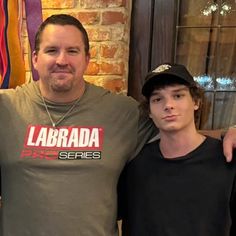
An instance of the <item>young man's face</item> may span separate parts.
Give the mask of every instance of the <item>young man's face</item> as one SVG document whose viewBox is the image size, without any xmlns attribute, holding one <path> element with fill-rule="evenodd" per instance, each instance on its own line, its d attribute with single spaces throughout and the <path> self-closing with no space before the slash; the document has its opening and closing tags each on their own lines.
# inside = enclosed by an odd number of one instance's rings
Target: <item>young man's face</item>
<svg viewBox="0 0 236 236">
<path fill-rule="evenodd" d="M 38 72 L 40 77 L 40 81 L 44 86 L 50 89 L 55 92 L 69 92 L 73 89 L 78 90 L 83 82 L 83 76 L 89 62 L 89 55 L 85 51 L 85 47 L 82 34 L 75 26 L 69 25 L 60 25 L 48 24 L 42 33 L 41 38 L 40 47 L 38 53 L 34 52 L 33 56 L 33 60 L 34 66 Z"/>
<path fill-rule="evenodd" d="M 149 101 L 150 111 L 150 116 L 157 127 L 162 131 L 167 132 L 178 131 L 190 128 L 191 127 L 195 127 L 194 118 L 194 111 L 198 109 L 199 105 L 194 101 L 190 93 L 189 88 L 184 85 L 177 84 L 175 85 L 169 85 L 163 88 L 154 90 L 151 96 Z"/>
</svg>

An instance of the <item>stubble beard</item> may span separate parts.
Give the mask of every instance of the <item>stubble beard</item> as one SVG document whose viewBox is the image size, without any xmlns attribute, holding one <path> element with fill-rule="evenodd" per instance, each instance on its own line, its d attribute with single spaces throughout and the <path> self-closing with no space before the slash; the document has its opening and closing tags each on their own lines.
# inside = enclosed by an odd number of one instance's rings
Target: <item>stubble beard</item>
<svg viewBox="0 0 236 236">
<path fill-rule="evenodd" d="M 50 85 L 52 91 L 57 93 L 61 93 L 70 92 L 68 91 L 72 90 L 73 86 L 73 81 L 68 80 L 70 81 L 68 81 L 65 77 L 65 79 L 61 78 L 63 79 L 57 79 L 53 78 Z"/>
<path fill-rule="evenodd" d="M 68 92 L 72 90 L 72 83 L 70 82 L 69 84 L 61 85 L 56 84 L 52 84 L 51 87 L 52 91 L 56 93 L 64 93 Z"/>
</svg>

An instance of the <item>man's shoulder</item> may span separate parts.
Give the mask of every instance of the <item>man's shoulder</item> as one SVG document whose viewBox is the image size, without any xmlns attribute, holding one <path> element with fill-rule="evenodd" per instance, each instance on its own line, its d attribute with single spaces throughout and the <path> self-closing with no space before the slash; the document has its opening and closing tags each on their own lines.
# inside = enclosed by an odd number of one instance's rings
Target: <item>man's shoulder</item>
<svg viewBox="0 0 236 236">
<path fill-rule="evenodd" d="M 208 146 L 217 146 L 222 148 L 223 151 L 223 141 L 214 137 L 206 135 L 206 143 L 205 141 L 207 147 Z"/>
<path fill-rule="evenodd" d="M 94 85 L 89 83 L 87 83 L 87 88 L 89 95 L 90 96 L 95 98 L 96 97 L 101 97 L 99 98 L 103 100 L 101 101 L 106 101 L 115 104 L 117 103 L 123 105 L 121 104 L 126 104 L 126 106 L 130 105 L 131 106 L 136 106 L 136 108 L 139 104 L 135 99 L 131 97 L 124 94 L 118 94 L 99 86 Z"/>
<path fill-rule="evenodd" d="M 34 97 L 37 90 L 36 87 L 36 82 L 32 82 L 24 84 L 23 84 L 14 88 L 4 89 L 0 89 L 0 99 L 1 109 L 3 109 L 2 106 L 7 105 L 6 107 L 11 105 L 11 103 L 14 107 L 16 103 L 16 101 L 18 102 L 22 101 L 24 104 L 25 99 Z"/>
<path fill-rule="evenodd" d="M 236 169 L 236 149 L 234 149 L 233 154 L 233 160 L 229 163 L 226 162 L 226 159 L 224 155 L 223 146 L 223 140 L 207 136 L 207 138 L 205 144 L 202 149 L 202 152 L 210 157 L 212 157 L 214 160 L 216 165 L 216 160 L 220 162 L 223 167 L 222 163 L 223 164 L 224 162 L 224 166 L 225 166 Z"/>
<path fill-rule="evenodd" d="M 16 95 L 16 90 L 12 88 L 8 88 L 10 89 L 0 89 L 0 102 L 4 102 L 5 100 L 9 100 L 7 101 L 14 99 L 15 93 Z"/>
<path fill-rule="evenodd" d="M 27 83 L 17 86 L 16 88 L 0 89 L 0 95 L 1 95 L 5 96 L 4 95 L 8 96 L 8 95 L 10 96 L 18 93 L 19 92 L 20 92 L 31 89 L 35 88 L 36 84 L 36 82 L 29 82 L 31 83 Z"/>
<path fill-rule="evenodd" d="M 138 154 L 130 161 L 132 162 L 136 162 L 138 159 L 139 161 L 142 160 L 144 158 L 145 161 L 149 159 L 152 159 L 154 155 L 155 156 L 155 160 L 160 153 L 159 152 L 159 141 L 161 140 L 157 139 L 159 140 L 154 140 L 145 144 Z"/>
<path fill-rule="evenodd" d="M 223 148 L 223 144 L 222 140 L 215 138 L 214 138 L 210 136 L 206 136 L 206 138 L 204 142 L 198 147 L 197 152 L 194 152 L 198 155 L 207 156 L 210 158 L 224 159 Z M 218 157 L 221 156 L 221 158 Z"/>
</svg>

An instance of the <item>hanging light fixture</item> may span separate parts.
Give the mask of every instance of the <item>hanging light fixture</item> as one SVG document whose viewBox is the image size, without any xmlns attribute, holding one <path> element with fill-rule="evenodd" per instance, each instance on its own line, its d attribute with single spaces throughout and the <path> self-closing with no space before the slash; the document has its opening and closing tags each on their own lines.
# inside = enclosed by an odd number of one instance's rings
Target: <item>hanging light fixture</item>
<svg viewBox="0 0 236 236">
<path fill-rule="evenodd" d="M 219 8 L 220 10 L 220 14 L 224 16 L 225 15 L 229 14 L 231 12 L 232 6 L 225 2 L 223 2 L 220 7 L 219 4 L 214 2 L 208 2 L 206 6 L 201 11 L 202 15 L 207 16 L 208 16 L 213 13 L 217 11 Z"/>
</svg>

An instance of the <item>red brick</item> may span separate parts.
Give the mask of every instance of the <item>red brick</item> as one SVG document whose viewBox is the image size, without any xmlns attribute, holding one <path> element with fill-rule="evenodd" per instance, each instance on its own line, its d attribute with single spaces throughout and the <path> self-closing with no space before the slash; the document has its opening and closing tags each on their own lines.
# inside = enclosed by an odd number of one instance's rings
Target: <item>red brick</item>
<svg viewBox="0 0 236 236">
<path fill-rule="evenodd" d="M 129 6 L 128 3 L 130 3 L 126 0 L 122 0 L 122 6 L 128 7 Z"/>
<path fill-rule="evenodd" d="M 116 93 L 118 93 L 122 92 L 125 88 L 125 84 L 123 79 L 112 79 L 114 80 L 109 79 L 105 79 L 103 85 L 103 87 L 107 89 Z"/>
<path fill-rule="evenodd" d="M 87 75 L 97 75 L 99 72 L 99 64 L 95 63 L 97 62 L 91 62 L 90 60 L 90 62 L 87 69 L 85 73 Z"/>
<path fill-rule="evenodd" d="M 119 26 L 115 26 L 111 27 L 111 41 L 126 41 L 126 37 L 124 25 L 117 25 Z"/>
<path fill-rule="evenodd" d="M 84 25 L 90 25 L 97 24 L 100 20 L 100 14 L 97 12 L 67 12 L 63 12 L 65 13 L 75 17 L 76 18 Z M 50 10 L 44 10 L 43 13 L 43 17 L 44 21 L 45 19 L 53 14 L 56 14 L 61 12 L 57 12 Z"/>
<path fill-rule="evenodd" d="M 124 73 L 124 66 L 123 62 L 119 63 L 107 63 L 103 62 L 101 65 L 100 72 L 100 74 L 115 75 L 123 75 Z"/>
<path fill-rule="evenodd" d="M 101 52 L 100 50 L 101 57 L 108 58 L 115 58 L 117 52 L 119 48 L 117 45 L 109 45 L 105 44 L 107 45 L 101 45 Z"/>
<path fill-rule="evenodd" d="M 100 21 L 100 14 L 97 12 L 80 12 L 78 13 L 72 13 L 73 16 L 80 20 L 83 24 L 87 24 L 91 25 L 96 24 Z"/>
<path fill-rule="evenodd" d="M 107 11 L 102 13 L 102 20 L 101 24 L 106 25 L 116 24 L 119 23 L 124 24 L 126 20 L 125 16 L 124 16 L 123 12 L 113 11 Z"/>
<path fill-rule="evenodd" d="M 90 42 L 90 55 L 92 59 L 95 58 L 99 57 L 98 56 L 98 49 L 99 45 L 95 44 L 91 44 Z"/>
<path fill-rule="evenodd" d="M 42 8 L 45 9 L 55 9 L 59 8 L 57 9 L 66 8 L 73 8 L 75 5 L 75 0 L 55 0 L 51 1 L 47 0 L 43 0 L 41 1 L 42 3 Z"/>
<path fill-rule="evenodd" d="M 86 29 L 89 37 L 90 41 L 106 41 L 111 39 L 111 33 L 110 28 L 97 28 L 93 27 L 95 28 L 88 28 Z"/>
<path fill-rule="evenodd" d="M 124 0 L 81 0 L 81 7 L 84 8 L 96 8 L 113 7 L 119 7 L 124 6 L 123 3 L 124 5 Z"/>
<path fill-rule="evenodd" d="M 118 93 L 126 93 L 127 91 L 127 89 L 125 81 L 121 78 L 113 78 L 111 79 L 109 75 L 109 78 L 105 78 L 104 76 L 85 76 L 85 80 L 88 82 L 98 86 L 100 86 L 113 92 Z"/>
</svg>

